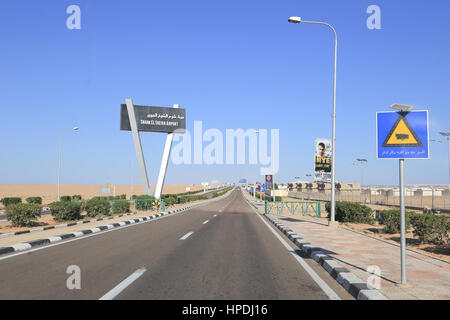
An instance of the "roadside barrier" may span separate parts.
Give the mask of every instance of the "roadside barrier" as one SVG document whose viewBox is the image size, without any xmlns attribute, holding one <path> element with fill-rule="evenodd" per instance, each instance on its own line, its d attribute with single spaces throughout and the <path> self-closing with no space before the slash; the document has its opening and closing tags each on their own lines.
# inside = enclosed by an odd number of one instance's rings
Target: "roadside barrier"
<svg viewBox="0 0 450 320">
<path fill-rule="evenodd" d="M 307 215 L 315 217 L 321 217 L 321 203 L 313 201 L 275 201 L 277 202 L 265 201 L 265 215 L 274 214 L 278 214 L 280 215 L 287 212 L 293 215 L 300 214 L 305 216 Z"/>
</svg>

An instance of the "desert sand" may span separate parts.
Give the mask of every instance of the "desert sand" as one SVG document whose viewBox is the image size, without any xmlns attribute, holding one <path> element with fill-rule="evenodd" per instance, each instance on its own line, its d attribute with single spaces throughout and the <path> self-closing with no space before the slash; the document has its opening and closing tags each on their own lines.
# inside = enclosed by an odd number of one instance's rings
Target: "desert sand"
<svg viewBox="0 0 450 320">
<path fill-rule="evenodd" d="M 21 197 L 24 202 L 27 197 L 42 197 L 44 206 L 57 200 L 57 184 L 51 184 L 33 185 L 31 184 L 0 184 L 0 199 L 7 197 Z M 96 196 L 106 196 L 100 193 L 100 188 L 105 185 L 83 185 L 61 184 L 60 188 L 61 192 L 61 196 L 67 195 L 71 196 L 76 195 L 81 195 L 85 199 L 89 199 Z M 132 190 L 135 195 L 143 195 L 143 186 L 116 185 L 115 191 L 115 195 L 126 194 L 128 199 L 130 197 Z M 172 186 L 168 185 L 163 187 L 163 194 L 169 194 L 182 193 L 186 192 L 186 188 L 189 187 L 191 192 L 192 191 L 202 190 L 203 186 L 186 185 Z M 151 188 L 155 188 L 155 186 L 151 186 Z"/>
</svg>

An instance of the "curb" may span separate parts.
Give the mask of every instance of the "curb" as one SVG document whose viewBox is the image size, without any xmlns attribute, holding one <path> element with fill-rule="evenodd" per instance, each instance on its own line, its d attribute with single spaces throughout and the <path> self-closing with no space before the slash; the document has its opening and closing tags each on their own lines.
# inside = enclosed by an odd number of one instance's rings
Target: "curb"
<svg viewBox="0 0 450 320">
<path fill-rule="evenodd" d="M 0 256 L 5 254 L 23 251 L 33 248 L 33 247 L 45 245 L 72 238 L 77 238 L 86 235 L 96 233 L 103 231 L 137 223 L 153 220 L 164 216 L 176 214 L 182 212 L 213 202 L 224 199 L 221 197 L 209 200 L 205 202 L 192 205 L 187 207 L 165 212 L 162 212 L 148 216 L 129 220 L 97 227 L 90 229 L 75 232 L 31 241 L 17 244 L 7 247 L 0 247 Z M 62 227 L 72 226 L 82 224 L 88 222 L 82 222 L 80 223 L 76 223 L 65 225 L 60 225 L 60 229 Z M 110 218 L 95 220 L 96 221 L 108 220 Z"/>
<path fill-rule="evenodd" d="M 126 216 L 136 215 L 137 213 L 138 212 L 133 212 L 135 213 L 124 214 L 116 216 L 97 219 L 81 221 L 76 222 L 72 223 L 58 225 L 47 227 L 45 227 L 29 230 L 14 232 L 10 233 L 0 234 L 0 239 L 9 237 L 14 236 L 36 232 L 45 231 L 55 229 L 68 227 L 96 222 L 115 219 L 120 218 Z"/>
<path fill-rule="evenodd" d="M 9 253 L 24 251 L 32 248 L 38 246 L 49 244 L 68 239 L 73 238 L 77 238 L 86 235 L 100 232 L 105 230 L 112 229 L 128 225 L 151 220 L 170 214 L 173 214 L 190 209 L 192 207 L 186 207 L 188 208 L 179 209 L 172 211 L 167 212 L 163 212 L 156 214 L 136 219 L 129 220 L 102 226 L 99 226 L 94 228 L 70 233 L 31 241 L 17 244 L 7 247 L 0 248 L 0 255 L 3 255 Z"/>
<path fill-rule="evenodd" d="M 348 292 L 357 300 L 388 300 L 379 290 L 371 288 L 347 269 L 343 267 L 334 259 L 326 254 L 324 249 L 312 245 L 311 243 L 307 242 L 290 229 L 285 226 L 277 220 L 269 216 L 263 215 L 283 233 L 309 257 L 313 259 L 318 263 Z"/>
<path fill-rule="evenodd" d="M 310 243 L 306 241 L 292 230 L 288 228 L 276 219 L 264 214 L 261 215 L 266 218 L 284 234 L 309 257 L 313 259 L 318 263 L 348 292 L 357 300 L 388 300 L 380 291 L 369 287 L 366 283 L 357 277 L 347 269 L 343 267 L 334 259 L 326 254 L 326 250 L 319 247 L 315 247 Z M 244 196 L 248 204 L 257 209 L 255 205 Z"/>
</svg>

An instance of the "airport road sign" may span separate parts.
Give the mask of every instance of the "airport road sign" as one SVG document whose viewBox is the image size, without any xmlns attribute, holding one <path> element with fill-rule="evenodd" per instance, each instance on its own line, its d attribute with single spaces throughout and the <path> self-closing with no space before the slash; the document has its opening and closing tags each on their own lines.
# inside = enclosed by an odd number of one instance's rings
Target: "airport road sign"
<svg viewBox="0 0 450 320">
<path fill-rule="evenodd" d="M 429 159 L 429 122 L 428 111 L 423 111 L 403 112 L 377 112 L 377 159 Z"/>
<path fill-rule="evenodd" d="M 134 105 L 134 109 L 138 132 L 152 132 L 175 133 L 181 133 L 185 132 L 186 126 L 186 110 L 181 108 L 158 107 Z M 132 130 L 126 104 L 122 104 L 121 107 L 120 130 L 125 131 L 130 131 Z"/>
</svg>

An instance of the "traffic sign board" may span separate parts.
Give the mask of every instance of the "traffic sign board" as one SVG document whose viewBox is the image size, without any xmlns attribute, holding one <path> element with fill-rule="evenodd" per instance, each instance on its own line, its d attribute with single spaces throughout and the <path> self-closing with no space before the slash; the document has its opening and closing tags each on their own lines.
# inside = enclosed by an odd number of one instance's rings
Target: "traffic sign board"
<svg viewBox="0 0 450 320">
<path fill-rule="evenodd" d="M 429 130 L 428 111 L 416 111 L 412 112 L 377 112 L 377 159 L 429 159 Z"/>
</svg>

